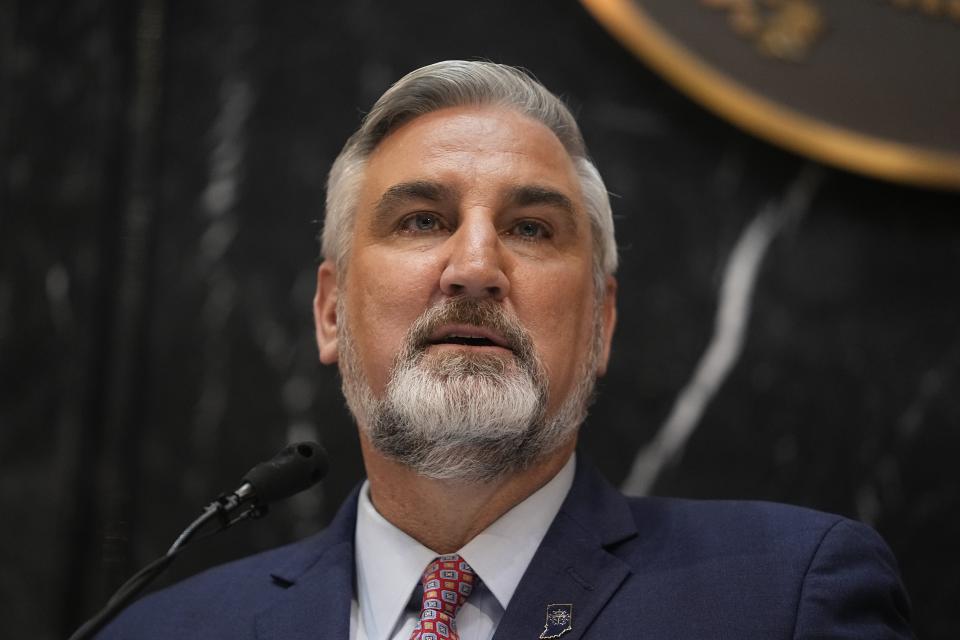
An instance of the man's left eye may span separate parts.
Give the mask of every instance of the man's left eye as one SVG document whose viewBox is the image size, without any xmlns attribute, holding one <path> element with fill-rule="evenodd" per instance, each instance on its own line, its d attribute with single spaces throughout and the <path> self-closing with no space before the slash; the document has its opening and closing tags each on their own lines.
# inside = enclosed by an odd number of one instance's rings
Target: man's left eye
<svg viewBox="0 0 960 640">
<path fill-rule="evenodd" d="M 549 237 L 548 229 L 541 223 L 530 220 L 526 220 L 518 223 L 512 228 L 510 233 L 525 239 L 535 239 Z"/>
</svg>

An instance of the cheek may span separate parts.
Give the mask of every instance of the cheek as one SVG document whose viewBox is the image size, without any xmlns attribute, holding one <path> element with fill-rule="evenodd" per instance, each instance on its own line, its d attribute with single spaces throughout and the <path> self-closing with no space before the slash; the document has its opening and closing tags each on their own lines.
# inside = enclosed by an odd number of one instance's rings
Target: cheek
<svg viewBox="0 0 960 640">
<path fill-rule="evenodd" d="M 373 391 L 379 394 L 385 385 L 394 359 L 410 327 L 428 306 L 432 291 L 439 277 L 431 275 L 435 268 L 430 261 L 409 256 L 378 255 L 374 253 L 352 261 L 348 271 L 346 300 L 351 329 L 363 367 Z"/>
<path fill-rule="evenodd" d="M 551 384 L 565 387 L 576 372 L 577 365 L 591 345 L 593 328 L 593 303 L 592 280 L 585 278 L 581 267 L 558 270 L 547 278 L 529 282 L 529 286 L 520 285 L 515 297 L 517 313 L 524 325 L 531 333 L 551 376 Z"/>
</svg>

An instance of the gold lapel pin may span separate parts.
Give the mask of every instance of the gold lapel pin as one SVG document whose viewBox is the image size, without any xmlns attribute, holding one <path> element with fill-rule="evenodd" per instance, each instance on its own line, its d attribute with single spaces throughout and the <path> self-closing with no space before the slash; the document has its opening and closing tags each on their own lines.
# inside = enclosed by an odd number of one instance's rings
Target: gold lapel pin
<svg viewBox="0 0 960 640">
<path fill-rule="evenodd" d="M 559 638 L 568 632 L 572 630 L 572 604 L 548 604 L 546 610 L 546 619 L 543 632 L 538 636 L 542 640 Z"/>
</svg>

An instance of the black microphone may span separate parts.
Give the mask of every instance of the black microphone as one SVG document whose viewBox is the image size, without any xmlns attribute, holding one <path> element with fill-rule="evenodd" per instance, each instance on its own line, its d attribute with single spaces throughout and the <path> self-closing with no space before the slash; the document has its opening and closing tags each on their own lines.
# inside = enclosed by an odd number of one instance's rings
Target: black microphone
<svg viewBox="0 0 960 640">
<path fill-rule="evenodd" d="M 243 500 L 250 499 L 262 506 L 285 499 L 306 489 L 318 482 L 325 476 L 328 470 L 327 455 L 319 444 L 312 442 L 301 442 L 288 445 L 270 460 L 256 465 L 244 475 L 241 486 L 233 493 Z"/>
<path fill-rule="evenodd" d="M 288 445 L 268 461 L 258 464 L 245 474 L 238 489 L 231 493 L 222 495 L 206 506 L 203 513 L 181 533 L 167 553 L 142 569 L 117 590 L 104 608 L 75 631 L 68 640 L 84 640 L 93 636 L 140 592 L 166 569 L 185 545 L 207 524 L 215 521 L 218 526 L 203 537 L 217 533 L 242 520 L 261 517 L 267 513 L 268 505 L 305 490 L 317 483 L 326 475 L 328 468 L 327 455 L 321 446 L 312 442 L 301 442 Z"/>
<path fill-rule="evenodd" d="M 301 442 L 288 445 L 269 460 L 255 466 L 245 474 L 238 489 L 231 493 L 221 495 L 206 507 L 203 514 L 182 532 L 168 551 L 168 555 L 175 553 L 183 546 L 202 528 L 215 518 L 219 521 L 220 527 L 210 534 L 223 530 L 242 520 L 262 517 L 267 513 L 269 504 L 284 499 L 309 488 L 325 476 L 328 468 L 326 453 L 321 446 L 313 442 Z"/>
</svg>

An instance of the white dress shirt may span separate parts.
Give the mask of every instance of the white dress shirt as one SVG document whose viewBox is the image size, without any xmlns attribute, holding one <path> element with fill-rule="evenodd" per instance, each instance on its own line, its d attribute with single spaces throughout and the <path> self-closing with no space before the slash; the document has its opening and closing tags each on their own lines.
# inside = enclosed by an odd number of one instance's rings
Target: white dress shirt
<svg viewBox="0 0 960 640">
<path fill-rule="evenodd" d="M 544 486 L 506 513 L 457 552 L 474 570 L 481 581 L 456 616 L 460 640 L 491 640 L 515 590 L 572 485 L 575 468 L 575 455 L 571 456 L 559 473 Z M 351 607 L 350 640 L 408 640 L 419 617 L 420 603 L 410 603 L 425 567 L 438 555 L 394 526 L 378 513 L 370 500 L 368 482 L 360 490 L 355 538 L 356 590 Z"/>
</svg>

